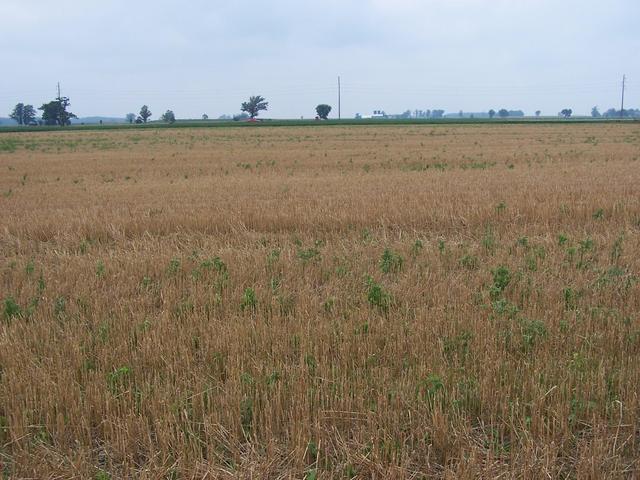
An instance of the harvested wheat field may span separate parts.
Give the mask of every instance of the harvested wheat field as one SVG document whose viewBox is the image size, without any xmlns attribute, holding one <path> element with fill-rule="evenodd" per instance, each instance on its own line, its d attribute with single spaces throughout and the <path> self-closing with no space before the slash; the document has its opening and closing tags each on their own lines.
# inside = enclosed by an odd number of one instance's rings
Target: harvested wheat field
<svg viewBox="0 0 640 480">
<path fill-rule="evenodd" d="M 242 478 L 449 478 L 638 478 L 640 467 L 640 124 L 339 126 L 270 128 L 140 129 L 1 134 L 0 139 L 0 463 L 5 478 L 151 479 Z"/>
</svg>

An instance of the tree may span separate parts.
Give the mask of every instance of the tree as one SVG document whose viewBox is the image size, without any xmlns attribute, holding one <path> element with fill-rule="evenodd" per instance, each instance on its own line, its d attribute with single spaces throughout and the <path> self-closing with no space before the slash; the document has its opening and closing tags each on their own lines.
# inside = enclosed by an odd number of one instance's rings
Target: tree
<svg viewBox="0 0 640 480">
<path fill-rule="evenodd" d="M 70 105 L 70 101 L 68 97 L 59 97 L 48 103 L 42 105 L 39 110 L 43 110 L 42 119 L 46 125 L 54 125 L 65 126 L 70 125 L 72 118 L 77 118 L 77 116 L 67 110 Z"/>
<path fill-rule="evenodd" d="M 541 111 L 540 110 L 536 110 L 535 112 L 535 116 L 538 117 L 541 115 Z"/>
<path fill-rule="evenodd" d="M 175 123 L 176 119 L 173 111 L 169 110 L 168 110 L 161 116 L 161 120 L 172 124 Z"/>
<path fill-rule="evenodd" d="M 248 102 L 243 102 L 241 106 L 241 111 L 246 113 L 253 119 L 258 116 L 260 111 L 266 111 L 268 108 L 268 102 L 266 102 L 264 97 L 259 95 L 257 96 L 251 96 Z"/>
<path fill-rule="evenodd" d="M 23 111 L 23 121 L 24 125 L 28 125 L 32 123 L 35 123 L 36 117 L 36 112 L 35 108 L 31 105 L 25 105 Z"/>
<path fill-rule="evenodd" d="M 597 106 L 594 106 L 591 111 L 591 116 L 595 118 L 598 118 L 602 116 Z"/>
<path fill-rule="evenodd" d="M 139 115 L 143 123 L 147 123 L 148 119 L 152 116 L 152 112 L 149 109 L 147 105 L 143 105 L 140 110 Z"/>
<path fill-rule="evenodd" d="M 20 125 L 27 125 L 35 121 L 36 113 L 35 108 L 31 105 L 26 105 L 22 103 L 18 103 L 10 115 L 10 117 L 14 120 Z"/>
<path fill-rule="evenodd" d="M 572 109 L 568 109 L 564 108 L 566 109 L 561 110 L 560 115 L 561 115 L 565 118 L 567 118 L 571 117 L 572 113 Z"/>
<path fill-rule="evenodd" d="M 23 125 L 23 118 L 24 104 L 22 103 L 18 103 L 14 108 L 14 110 L 8 115 L 20 125 Z"/>
<path fill-rule="evenodd" d="M 58 124 L 58 107 L 57 102 L 53 101 L 43 105 L 38 109 L 43 111 L 42 115 L 42 119 L 45 125 L 54 125 Z"/>
<path fill-rule="evenodd" d="M 202 115 L 202 120 L 208 120 L 209 118 L 207 114 L 206 113 Z"/>
<path fill-rule="evenodd" d="M 330 105 L 326 104 L 319 104 L 316 108 L 316 112 L 319 118 L 324 119 L 322 120 L 327 120 L 328 116 L 333 108 Z"/>
<path fill-rule="evenodd" d="M 490 109 L 488 112 L 488 114 L 491 119 L 495 117 L 496 111 L 494 109 Z"/>
<path fill-rule="evenodd" d="M 136 115 L 133 113 L 127 113 L 125 119 L 126 117 L 126 121 L 130 124 L 132 124 L 134 123 L 136 119 Z"/>
<path fill-rule="evenodd" d="M 614 108 L 609 108 L 603 115 L 603 117 L 608 118 L 616 118 L 625 117 L 638 118 L 640 115 L 640 110 L 632 108 L 622 110 L 618 110 Z"/>
<path fill-rule="evenodd" d="M 498 115 L 502 118 L 507 118 L 509 115 L 509 111 L 503 108 L 498 111 Z"/>
<path fill-rule="evenodd" d="M 431 113 L 431 117 L 434 118 L 438 119 L 439 118 L 443 118 L 445 111 L 440 109 L 433 109 Z"/>
</svg>

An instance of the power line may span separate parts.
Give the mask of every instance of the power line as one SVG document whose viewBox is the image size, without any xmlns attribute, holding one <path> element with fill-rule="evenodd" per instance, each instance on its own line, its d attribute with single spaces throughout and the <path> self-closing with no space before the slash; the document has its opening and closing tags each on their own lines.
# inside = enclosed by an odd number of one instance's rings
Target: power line
<svg viewBox="0 0 640 480">
<path fill-rule="evenodd" d="M 530 94 L 534 92 L 539 94 L 584 93 L 595 93 L 614 90 L 619 91 L 619 84 L 607 82 L 584 82 L 586 83 L 560 84 L 459 84 L 404 85 L 401 92 L 409 94 L 430 94 L 475 95 L 499 93 L 509 93 L 513 94 L 524 93 Z M 243 96 L 249 88 L 240 89 L 237 85 L 232 88 L 209 88 L 205 87 L 164 89 L 159 87 L 153 88 L 129 88 L 121 89 L 88 87 L 83 85 L 73 88 L 74 95 L 83 94 L 101 95 L 122 98 L 143 96 L 162 96 L 168 98 L 228 97 L 236 95 Z M 316 94 L 328 93 L 332 88 L 326 85 L 299 83 L 265 89 L 268 95 Z M 395 84 L 360 82 L 342 82 L 340 77 L 339 84 L 340 96 L 342 90 L 359 93 L 379 93 L 383 94 L 397 91 Z M 46 95 L 46 91 L 35 89 L 15 91 L 4 90 L 0 94 L 0 98 L 11 98 L 19 96 L 38 95 Z M 630 82 L 625 81 L 625 94 Z"/>
</svg>

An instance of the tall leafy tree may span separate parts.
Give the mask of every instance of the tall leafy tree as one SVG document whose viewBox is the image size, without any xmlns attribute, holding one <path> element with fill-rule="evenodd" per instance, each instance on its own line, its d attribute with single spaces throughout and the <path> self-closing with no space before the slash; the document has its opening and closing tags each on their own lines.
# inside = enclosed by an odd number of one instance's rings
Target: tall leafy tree
<svg viewBox="0 0 640 480">
<path fill-rule="evenodd" d="M 132 124 L 134 123 L 136 119 L 136 115 L 133 113 L 130 113 L 126 114 L 125 118 L 127 122 L 127 123 Z"/>
<path fill-rule="evenodd" d="M 76 115 L 69 111 L 70 101 L 68 97 L 59 97 L 48 103 L 42 105 L 39 109 L 43 111 L 42 118 L 46 125 L 54 125 L 65 126 L 70 125 L 72 119 L 77 117 Z"/>
<path fill-rule="evenodd" d="M 23 121 L 24 125 L 27 125 L 33 122 L 35 122 L 37 113 L 35 108 L 31 105 L 28 104 L 24 106 L 23 113 Z"/>
<path fill-rule="evenodd" d="M 14 120 L 20 125 L 27 125 L 35 120 L 36 116 L 36 111 L 32 105 L 26 105 L 22 103 L 18 103 L 14 108 L 9 117 Z"/>
<path fill-rule="evenodd" d="M 243 102 L 241 106 L 241 111 L 246 113 L 253 119 L 258 116 L 260 111 L 266 111 L 268 108 L 268 102 L 266 102 L 264 97 L 259 95 L 257 96 L 251 96 L 248 102 Z"/>
<path fill-rule="evenodd" d="M 42 110 L 42 119 L 45 125 L 54 125 L 58 124 L 58 106 L 55 100 L 51 102 L 46 103 L 39 107 L 39 110 Z"/>
<path fill-rule="evenodd" d="M 316 112 L 319 118 L 326 120 L 332 109 L 331 105 L 325 104 L 321 104 L 316 107 Z"/>
<path fill-rule="evenodd" d="M 23 118 L 24 104 L 22 103 L 17 103 L 10 115 L 8 115 L 20 125 L 23 125 Z"/>
<path fill-rule="evenodd" d="M 502 118 L 505 118 L 509 116 L 509 111 L 505 109 L 501 109 L 498 111 L 498 115 Z"/>
<path fill-rule="evenodd" d="M 174 112 L 172 110 L 168 110 L 161 116 L 161 120 L 168 123 L 174 123 L 176 120 Z"/>
<path fill-rule="evenodd" d="M 494 118 L 494 117 L 496 113 L 494 109 L 490 109 L 488 112 L 488 114 L 490 118 Z"/>
<path fill-rule="evenodd" d="M 149 109 L 147 105 L 143 105 L 140 110 L 139 115 L 143 123 L 147 123 L 148 119 L 152 116 L 152 112 Z"/>
<path fill-rule="evenodd" d="M 566 109 L 561 110 L 560 115 L 561 115 L 565 118 L 567 118 L 571 117 L 572 113 L 572 109 L 568 109 L 564 108 Z"/>
</svg>

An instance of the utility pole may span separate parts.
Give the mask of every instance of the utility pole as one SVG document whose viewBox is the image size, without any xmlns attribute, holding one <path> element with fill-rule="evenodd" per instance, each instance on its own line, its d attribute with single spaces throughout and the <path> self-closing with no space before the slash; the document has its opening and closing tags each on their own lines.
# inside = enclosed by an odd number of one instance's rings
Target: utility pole
<svg viewBox="0 0 640 480">
<path fill-rule="evenodd" d="M 622 86 L 622 93 L 621 106 L 620 117 L 623 118 L 624 116 L 624 101 L 625 87 L 626 75 L 623 75 Z"/>
<path fill-rule="evenodd" d="M 339 75 L 338 77 L 338 115 L 339 121 L 341 118 L 341 80 Z"/>
<path fill-rule="evenodd" d="M 61 97 L 60 82 L 58 82 L 57 85 L 57 94 L 58 92 L 57 98 L 60 99 Z"/>
</svg>

